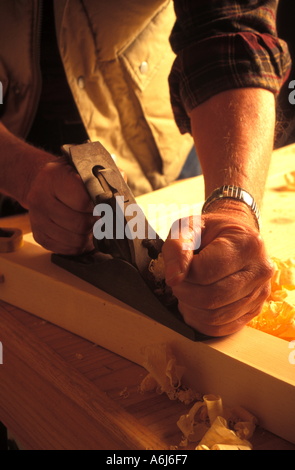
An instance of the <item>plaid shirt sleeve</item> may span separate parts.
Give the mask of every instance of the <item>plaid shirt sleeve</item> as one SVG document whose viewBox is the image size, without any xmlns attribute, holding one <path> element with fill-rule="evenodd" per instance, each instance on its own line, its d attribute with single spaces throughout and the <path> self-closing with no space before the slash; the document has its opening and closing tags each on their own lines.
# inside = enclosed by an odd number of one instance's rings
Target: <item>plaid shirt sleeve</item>
<svg viewBox="0 0 295 470">
<path fill-rule="evenodd" d="M 278 38 L 276 28 L 276 13 L 279 0 L 174 0 L 174 4 L 177 20 L 170 39 L 172 47 L 177 56 L 169 78 L 172 105 L 176 121 L 182 133 L 191 132 L 189 113 L 196 107 L 214 95 L 226 90 L 247 87 L 257 87 L 266 89 L 278 94 L 283 83 L 287 78 L 290 67 L 290 59 L 287 46 L 283 41 Z"/>
</svg>

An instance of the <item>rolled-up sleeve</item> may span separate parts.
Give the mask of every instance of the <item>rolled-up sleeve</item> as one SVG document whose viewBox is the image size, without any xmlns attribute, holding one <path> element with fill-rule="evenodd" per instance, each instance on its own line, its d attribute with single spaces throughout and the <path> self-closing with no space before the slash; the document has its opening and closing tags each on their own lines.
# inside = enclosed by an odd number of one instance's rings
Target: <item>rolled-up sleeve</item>
<svg viewBox="0 0 295 470">
<path fill-rule="evenodd" d="M 189 114 L 197 106 L 216 94 L 231 89 L 250 87 L 257 87 L 269 90 L 277 95 L 287 77 L 290 67 L 290 58 L 286 43 L 278 38 L 276 27 L 276 13 L 279 0 L 174 0 L 177 21 L 171 35 L 170 41 L 176 57 L 169 79 L 172 105 L 176 121 L 182 133 L 191 132 Z"/>
</svg>

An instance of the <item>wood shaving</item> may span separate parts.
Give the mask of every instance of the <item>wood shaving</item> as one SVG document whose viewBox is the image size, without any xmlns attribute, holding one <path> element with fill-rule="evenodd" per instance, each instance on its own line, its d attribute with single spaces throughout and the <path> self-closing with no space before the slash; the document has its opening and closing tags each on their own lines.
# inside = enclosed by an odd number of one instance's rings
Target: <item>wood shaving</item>
<svg viewBox="0 0 295 470">
<path fill-rule="evenodd" d="M 203 437 L 195 450 L 199 450 L 199 446 L 201 446 L 203 451 L 204 450 L 203 446 L 206 446 L 210 450 L 217 450 L 215 446 L 218 446 L 218 450 L 222 450 L 222 447 L 230 445 L 231 446 L 241 446 L 248 449 L 248 450 L 252 450 L 252 446 L 251 443 L 244 439 L 240 439 L 234 431 L 229 428 L 228 423 L 225 418 L 218 416 L 210 428 Z"/>
<path fill-rule="evenodd" d="M 163 255 L 160 253 L 157 259 L 152 259 L 149 266 L 149 270 L 152 274 L 156 282 L 161 282 L 165 280 L 165 267 Z"/>
<path fill-rule="evenodd" d="M 220 396 L 210 395 L 205 395 L 204 398 L 203 398 L 207 408 L 208 415 L 210 422 L 211 426 L 213 424 L 218 416 L 223 416 L 223 408 L 222 399 Z"/>
<path fill-rule="evenodd" d="M 154 286 L 154 294 L 158 297 L 162 304 L 168 307 L 172 306 L 177 304 L 177 300 L 173 294 L 171 288 L 166 284 L 165 277 L 165 268 L 164 259 L 162 253 L 160 253 L 157 259 L 152 259 L 149 266 L 149 272 L 153 282 Z"/>
<path fill-rule="evenodd" d="M 129 397 L 129 395 L 130 395 L 128 390 L 126 386 L 122 391 L 119 392 L 119 395 L 120 397 L 125 399 Z"/>
<path fill-rule="evenodd" d="M 252 450 L 251 439 L 258 423 L 256 417 L 242 407 L 237 407 L 232 409 L 224 408 L 221 396 L 207 395 L 203 396 L 186 387 L 182 382 L 185 371 L 184 367 L 178 365 L 171 347 L 165 344 L 147 348 L 145 352 L 146 356 L 145 367 L 149 372 L 140 385 L 140 392 L 156 390 L 160 393 L 166 393 L 170 400 L 178 400 L 186 404 L 193 404 L 189 411 L 178 419 L 177 425 L 183 435 L 178 447 L 184 448 L 194 443 L 199 443 L 195 450 Z"/>
<path fill-rule="evenodd" d="M 196 402 L 188 413 L 184 415 L 180 416 L 179 420 L 177 421 L 177 425 L 181 431 L 183 435 L 181 445 L 186 444 L 192 442 L 199 442 L 209 429 L 208 422 L 208 416 L 206 404 L 203 402 Z"/>
<path fill-rule="evenodd" d="M 250 321 L 249 326 L 259 330 L 285 340 L 290 341 L 295 340 L 295 259 L 291 258 L 285 261 L 273 258 L 275 270 L 271 283 L 271 294 L 267 301 L 266 301 L 260 314 Z"/>
<path fill-rule="evenodd" d="M 186 446 L 191 442 L 200 442 L 195 450 L 237 450 L 236 447 L 243 447 L 243 450 L 252 450 L 252 446 L 249 440 L 252 438 L 258 423 L 256 417 L 241 407 L 230 409 L 223 409 L 223 406 L 221 397 L 212 395 L 204 395 L 204 401 L 195 403 L 188 414 L 181 416 L 177 423 L 183 434 L 182 444 Z M 233 446 L 233 449 L 225 449 L 224 446 Z M 218 446 L 218 448 L 212 448 Z"/>
<path fill-rule="evenodd" d="M 76 359 L 81 360 L 85 359 L 84 358 L 84 356 L 82 354 L 78 353 L 75 354 Z"/>
<path fill-rule="evenodd" d="M 185 404 L 190 404 L 200 396 L 182 385 L 182 378 L 185 371 L 185 368 L 177 364 L 176 359 L 169 346 L 164 344 L 156 347 L 150 347 L 145 349 L 145 360 L 144 367 L 149 373 L 142 381 L 139 388 L 140 392 L 151 391 L 155 390 L 160 394 L 164 393 L 172 400 L 178 400 Z"/>
</svg>

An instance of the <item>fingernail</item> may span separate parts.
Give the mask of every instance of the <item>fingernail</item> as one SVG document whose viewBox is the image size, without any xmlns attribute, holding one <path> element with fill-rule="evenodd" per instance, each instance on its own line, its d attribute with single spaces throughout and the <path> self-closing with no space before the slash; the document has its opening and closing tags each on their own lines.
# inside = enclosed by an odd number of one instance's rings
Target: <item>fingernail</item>
<svg viewBox="0 0 295 470">
<path fill-rule="evenodd" d="M 171 286 L 176 285 L 182 281 L 184 277 L 185 273 L 177 260 L 170 260 L 165 266 L 165 271 L 166 283 Z"/>
</svg>

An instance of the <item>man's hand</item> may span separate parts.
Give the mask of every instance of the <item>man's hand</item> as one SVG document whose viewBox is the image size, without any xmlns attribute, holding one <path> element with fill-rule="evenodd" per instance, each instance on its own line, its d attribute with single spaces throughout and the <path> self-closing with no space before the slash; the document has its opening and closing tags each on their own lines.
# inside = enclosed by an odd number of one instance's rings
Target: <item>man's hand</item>
<svg viewBox="0 0 295 470">
<path fill-rule="evenodd" d="M 169 240 L 165 243 L 163 253 L 166 266 L 166 282 L 172 286 L 175 295 L 179 300 L 179 308 L 186 322 L 204 334 L 215 336 L 227 335 L 238 331 L 259 313 L 269 293 L 272 267 L 265 250 L 264 244 L 258 232 L 253 215 L 246 205 L 237 201 L 222 203 L 218 201 L 210 206 L 210 212 L 203 217 L 202 240 L 200 253 L 194 255 L 193 251 L 182 252 L 182 241 Z M 259 207 L 262 200 L 273 146 L 276 117 L 275 110 L 275 98 L 271 92 L 258 88 L 238 88 L 216 94 L 192 110 L 190 114 L 192 131 L 205 182 L 205 200 L 215 189 L 225 185 L 233 185 L 241 187 L 250 193 Z"/>
<path fill-rule="evenodd" d="M 252 318 L 260 313 L 262 307 L 270 292 L 270 282 L 273 272 L 271 263 L 267 256 L 263 241 L 253 222 L 252 214 L 247 214 L 247 208 L 228 208 L 224 211 L 212 212 L 203 216 L 202 238 L 200 251 L 196 254 L 191 250 L 183 252 L 183 244 L 188 242 L 193 233 L 183 234 L 179 240 L 167 239 L 162 250 L 165 263 L 167 284 L 171 286 L 174 294 L 179 299 L 179 309 L 183 316 L 185 322 L 200 332 L 209 336 L 223 336 L 236 332 L 246 325 Z"/>
<path fill-rule="evenodd" d="M 66 255 L 76 255 L 93 249 L 92 236 L 92 232 L 95 221 L 93 215 L 93 204 L 88 195 L 80 177 L 75 170 L 61 159 L 56 159 L 56 161 L 45 164 L 39 171 L 33 180 L 26 199 L 26 205 L 29 210 L 33 234 L 36 241 L 45 248 L 56 253 Z"/>
<path fill-rule="evenodd" d="M 0 136 L 1 148 L 0 163 L 1 167 L 0 178 L 0 188 L 3 193 L 15 199 L 25 208 L 29 210 L 34 238 L 45 248 L 56 253 L 67 255 L 76 255 L 93 249 L 92 232 L 94 224 L 97 219 L 93 217 L 93 206 L 80 177 L 70 165 L 64 160 L 35 147 L 18 138 L 7 130 L 4 125 L 0 122 Z"/>
</svg>

